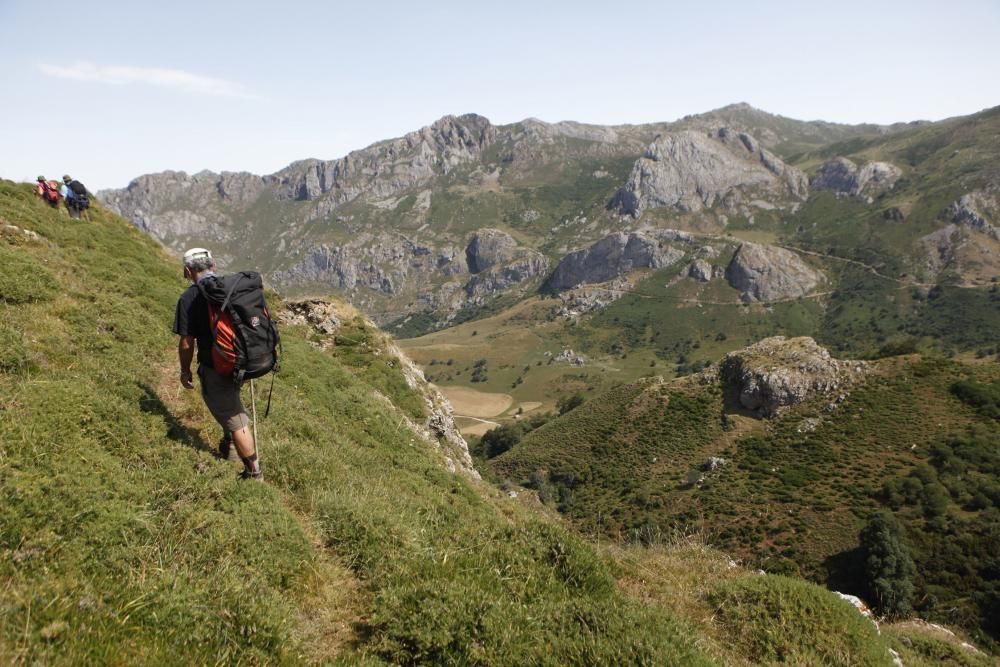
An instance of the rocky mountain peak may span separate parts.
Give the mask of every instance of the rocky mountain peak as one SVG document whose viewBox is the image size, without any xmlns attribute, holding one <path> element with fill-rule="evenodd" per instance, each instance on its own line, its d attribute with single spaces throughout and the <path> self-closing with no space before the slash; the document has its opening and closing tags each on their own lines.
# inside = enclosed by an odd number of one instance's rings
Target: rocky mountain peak
<svg viewBox="0 0 1000 667">
<path fill-rule="evenodd" d="M 666 207 L 690 212 L 709 207 L 735 189 L 752 189 L 763 196 L 803 198 L 807 192 L 807 180 L 800 171 L 787 165 L 748 134 L 724 127 L 710 133 L 687 130 L 662 135 L 649 145 L 643 157 L 637 160 L 626 185 L 618 191 L 610 206 L 622 213 L 639 217 L 645 209 Z"/>
</svg>

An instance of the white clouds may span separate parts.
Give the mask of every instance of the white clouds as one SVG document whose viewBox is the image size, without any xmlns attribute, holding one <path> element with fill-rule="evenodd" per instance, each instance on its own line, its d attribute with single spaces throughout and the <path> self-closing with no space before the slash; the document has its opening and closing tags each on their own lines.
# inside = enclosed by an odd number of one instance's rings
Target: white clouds
<svg viewBox="0 0 1000 667">
<path fill-rule="evenodd" d="M 143 84 L 178 90 L 189 93 L 249 99 L 258 97 L 241 84 L 217 78 L 208 77 L 176 69 L 123 66 L 104 66 L 85 61 L 78 61 L 67 67 L 45 64 L 38 64 L 38 69 L 44 74 L 53 77 L 112 85 Z"/>
</svg>

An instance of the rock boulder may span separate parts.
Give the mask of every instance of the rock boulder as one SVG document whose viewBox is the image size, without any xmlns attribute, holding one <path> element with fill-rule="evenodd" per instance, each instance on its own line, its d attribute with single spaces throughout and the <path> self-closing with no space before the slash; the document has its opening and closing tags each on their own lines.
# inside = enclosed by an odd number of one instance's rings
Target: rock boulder
<svg viewBox="0 0 1000 667">
<path fill-rule="evenodd" d="M 587 248 L 566 255 L 546 282 L 545 289 L 552 291 L 559 291 L 587 283 L 601 283 L 638 268 L 661 268 L 677 261 L 685 255 L 682 251 L 668 244 L 664 238 L 656 235 L 637 232 L 629 234 L 618 232 L 604 238 Z"/>
<path fill-rule="evenodd" d="M 898 167 L 889 162 L 871 161 L 860 167 L 847 158 L 839 157 L 828 161 L 819 167 L 815 175 L 810 180 L 810 186 L 815 190 L 832 190 L 840 194 L 858 196 L 866 191 L 877 191 L 892 187 L 902 173 Z"/>
<path fill-rule="evenodd" d="M 777 336 L 765 339 L 747 348 L 727 354 L 719 366 L 719 377 L 725 388 L 734 393 L 743 407 L 765 416 L 776 416 L 782 409 L 795 405 L 813 396 L 842 392 L 849 383 L 868 369 L 867 363 L 859 361 L 840 361 L 832 358 L 827 350 L 808 337 L 790 338 Z"/>
<path fill-rule="evenodd" d="M 766 302 L 799 297 L 807 294 L 823 280 L 823 275 L 807 265 L 793 252 L 774 246 L 746 242 L 740 245 L 726 269 L 726 278 L 730 285 L 741 292 L 741 299 L 745 302 L 757 301 Z"/>
</svg>

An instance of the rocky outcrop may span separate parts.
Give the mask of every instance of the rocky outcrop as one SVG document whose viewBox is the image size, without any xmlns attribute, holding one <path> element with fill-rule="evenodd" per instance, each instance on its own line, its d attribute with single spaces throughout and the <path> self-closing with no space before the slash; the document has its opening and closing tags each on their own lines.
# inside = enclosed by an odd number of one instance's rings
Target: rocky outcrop
<svg viewBox="0 0 1000 667">
<path fill-rule="evenodd" d="M 529 282 L 540 276 L 545 274 L 549 266 L 546 258 L 538 252 L 532 250 L 522 249 L 522 253 L 505 265 L 492 267 L 471 277 L 465 286 L 465 291 L 474 301 L 479 302 L 485 298 L 494 296 L 500 292 L 504 292 L 523 283 Z"/>
<path fill-rule="evenodd" d="M 638 217 L 647 209 L 664 207 L 687 211 L 698 211 L 722 199 L 735 189 L 752 190 L 780 198 L 805 198 L 808 188 L 806 178 L 800 171 L 785 164 L 748 134 L 722 128 L 710 136 L 702 132 L 684 131 L 662 136 L 651 144 L 643 157 L 636 162 L 626 185 L 617 192 L 610 206 L 619 212 Z"/>
<path fill-rule="evenodd" d="M 964 226 L 987 235 L 996 240 L 1000 240 L 1000 229 L 990 221 L 1000 221 L 1000 188 L 994 187 L 975 191 L 964 195 L 950 205 L 946 213 L 954 224 Z"/>
<path fill-rule="evenodd" d="M 224 241 L 233 234 L 233 218 L 219 210 L 217 204 L 221 201 L 238 210 L 242 210 L 253 203 L 267 187 L 278 181 L 272 176 L 263 177 L 245 172 L 223 172 L 219 174 L 206 171 L 191 175 L 181 171 L 166 171 L 137 177 L 124 190 L 107 190 L 97 193 L 103 204 L 112 211 L 128 219 L 137 227 L 175 250 L 181 249 L 185 239 L 192 237 L 203 239 L 203 244 L 215 241 Z"/>
<path fill-rule="evenodd" d="M 466 259 L 469 272 L 475 274 L 479 273 L 497 265 L 506 264 L 513 260 L 518 250 L 518 244 L 510 235 L 499 230 L 486 228 L 478 231 L 472 236 L 466 248 Z"/>
<path fill-rule="evenodd" d="M 548 291 L 559 291 L 587 283 L 601 283 L 638 268 L 659 268 L 670 265 L 683 257 L 684 252 L 667 243 L 686 237 L 666 230 L 662 232 L 627 233 L 620 232 L 609 235 L 587 248 L 566 255 L 546 282 L 544 288 Z"/>
<path fill-rule="evenodd" d="M 413 312 L 426 310 L 455 312 L 468 305 L 477 305 L 508 291 L 531 283 L 548 272 L 548 261 L 541 253 L 518 245 L 514 239 L 501 230 L 485 229 L 473 234 L 463 251 L 453 246 L 434 247 L 396 233 L 360 233 L 344 245 L 318 244 L 309 248 L 301 259 L 287 269 L 274 272 L 271 279 L 277 287 L 303 286 L 331 288 L 348 291 L 364 288 L 388 297 L 417 293 L 418 297 L 412 308 Z M 393 318 L 406 313 L 395 312 Z"/>
<path fill-rule="evenodd" d="M 746 242 L 740 245 L 726 269 L 725 276 L 730 285 L 741 292 L 741 299 L 745 302 L 759 301 L 766 302 L 795 298 L 806 295 L 823 280 L 822 274 L 806 265 L 796 253 L 773 246 Z"/>
<path fill-rule="evenodd" d="M 727 354 L 719 366 L 718 376 L 725 389 L 732 393 L 744 408 L 755 411 L 764 416 L 774 416 L 784 409 L 802 402 L 812 397 L 845 392 L 855 379 L 863 375 L 868 370 L 868 363 L 859 361 L 840 361 L 832 358 L 827 350 L 808 337 L 792 338 L 777 336 L 765 339 L 747 348 Z"/>
<path fill-rule="evenodd" d="M 472 236 L 466 247 L 465 255 L 469 272 L 474 274 L 465 285 L 465 292 L 476 302 L 543 275 L 548 270 L 548 262 L 542 254 L 536 251 L 522 247 L 508 234 L 499 230 L 487 228 L 478 231 Z"/>
<path fill-rule="evenodd" d="M 320 244 L 309 248 L 304 257 L 288 269 L 274 272 L 271 279 L 277 287 L 285 287 L 292 285 L 322 285 L 344 290 L 352 290 L 359 286 L 391 295 L 396 294 L 411 272 L 433 271 L 436 260 L 430 248 L 392 234 L 362 234 L 344 245 Z"/>
<path fill-rule="evenodd" d="M 872 161 L 859 168 L 855 163 L 846 158 L 839 157 L 828 161 L 819 167 L 810 181 L 810 186 L 815 190 L 832 190 L 837 193 L 854 196 L 859 196 L 867 191 L 872 192 L 891 188 L 902 173 L 898 167 L 888 162 Z"/>
<path fill-rule="evenodd" d="M 709 282 L 714 276 L 714 267 L 710 263 L 703 259 L 695 259 L 687 266 L 686 276 L 692 278 L 700 282 Z"/>
<path fill-rule="evenodd" d="M 968 283 L 985 283 L 993 280 L 1000 270 L 1000 228 L 994 222 L 1000 219 L 1000 187 L 992 186 L 964 194 L 944 211 L 943 216 L 950 221 L 947 225 L 920 238 L 927 252 L 925 268 L 930 276 L 937 276 L 946 269 L 953 277 Z"/>
<path fill-rule="evenodd" d="M 380 143 L 333 161 L 308 160 L 297 162 L 276 174 L 282 184 L 277 193 L 279 199 L 316 200 L 327 195 L 328 202 L 319 209 L 324 215 L 337 206 L 353 200 L 362 194 L 378 199 L 396 196 L 402 192 L 424 185 L 440 174 L 446 174 L 459 165 L 478 160 L 482 152 L 496 141 L 496 128 L 486 118 L 473 114 L 457 117 L 448 115 L 428 126 L 399 138 Z"/>
</svg>

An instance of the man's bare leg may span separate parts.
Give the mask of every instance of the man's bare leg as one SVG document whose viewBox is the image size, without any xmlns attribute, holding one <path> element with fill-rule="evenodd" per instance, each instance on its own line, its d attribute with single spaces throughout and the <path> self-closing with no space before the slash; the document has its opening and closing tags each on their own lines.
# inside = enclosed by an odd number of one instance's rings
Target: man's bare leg
<svg viewBox="0 0 1000 667">
<path fill-rule="evenodd" d="M 252 433 L 249 425 L 232 432 L 232 439 L 238 453 L 245 466 L 247 472 L 255 476 L 260 475 L 260 468 Z"/>
</svg>

